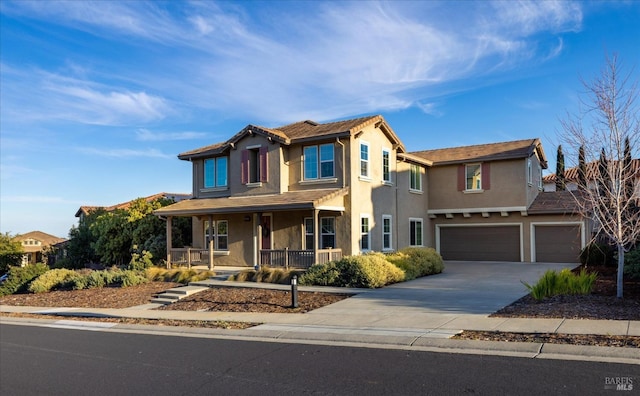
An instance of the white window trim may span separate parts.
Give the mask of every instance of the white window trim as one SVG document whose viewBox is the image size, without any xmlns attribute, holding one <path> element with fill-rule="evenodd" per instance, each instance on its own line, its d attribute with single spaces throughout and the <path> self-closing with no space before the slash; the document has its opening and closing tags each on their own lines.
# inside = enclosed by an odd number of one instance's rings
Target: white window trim
<svg viewBox="0 0 640 396">
<path fill-rule="evenodd" d="M 382 170 L 381 174 L 382 178 L 382 182 L 384 185 L 393 186 L 392 178 L 392 174 L 391 163 L 392 165 L 391 156 L 391 149 L 387 148 L 382 148 L 382 162 L 381 166 Z M 385 152 L 388 156 L 388 166 L 389 170 L 388 175 L 389 179 L 385 181 L 384 166 L 384 158 Z"/>
<path fill-rule="evenodd" d="M 413 193 L 417 193 L 419 194 L 423 193 L 423 189 L 422 184 L 423 186 L 422 173 L 422 168 L 420 165 L 414 164 L 410 164 L 409 181 L 409 192 Z M 418 170 L 418 178 L 419 188 L 413 188 L 411 187 L 412 177 L 412 171 L 414 167 Z"/>
<path fill-rule="evenodd" d="M 372 225 L 371 216 L 367 214 L 360 214 L 360 221 L 359 225 L 360 229 L 360 252 L 370 252 L 372 249 L 371 243 L 372 243 L 371 233 Z M 363 232 L 362 227 L 364 219 L 367 219 L 367 233 Z M 368 249 L 362 249 L 362 242 L 366 235 Z"/>
<path fill-rule="evenodd" d="M 313 241 L 315 242 L 315 238 L 313 222 L 313 217 L 305 217 L 303 219 L 302 242 L 304 251 L 305 250 L 312 250 L 313 246 L 309 247 L 306 242 L 307 236 L 310 235 L 313 237 Z M 306 224 L 308 220 L 310 220 L 312 225 L 311 226 L 311 232 L 309 234 Z"/>
<path fill-rule="evenodd" d="M 392 215 L 382 215 L 382 250 L 385 251 L 392 251 L 393 249 L 393 219 Z M 389 235 L 389 246 L 387 247 L 384 246 L 384 241 L 386 233 L 387 234 Z M 384 228 L 385 222 L 388 218 L 389 222 L 389 232 L 385 233 Z"/>
<path fill-rule="evenodd" d="M 367 181 L 371 180 L 370 175 L 371 171 L 370 162 L 371 157 L 370 144 L 367 142 L 361 140 L 358 147 L 359 151 L 358 153 L 359 163 L 358 161 L 359 167 L 359 176 L 360 180 L 364 180 Z M 362 146 L 367 146 L 367 159 L 365 160 L 362 159 Z M 366 168 L 367 171 L 365 175 L 362 174 L 362 164 L 364 160 L 367 164 Z"/>
<path fill-rule="evenodd" d="M 473 193 L 482 192 L 484 191 L 482 187 L 483 180 L 482 163 L 468 163 L 470 164 L 465 164 L 465 169 L 464 180 L 465 188 L 464 192 L 469 193 Z M 467 185 L 467 168 L 471 166 L 478 166 L 480 170 L 480 187 L 478 188 L 473 188 L 469 189 Z"/>
<path fill-rule="evenodd" d="M 424 234 L 425 230 L 424 225 L 424 219 L 422 218 L 418 218 L 410 217 L 409 220 L 410 231 L 409 234 L 409 245 L 413 247 L 424 247 Z M 419 222 L 421 225 L 421 239 L 420 244 L 411 245 L 411 239 L 410 237 L 412 229 L 411 228 L 411 223 L 414 222 Z"/>
<path fill-rule="evenodd" d="M 320 217 L 319 221 L 320 221 L 319 227 L 318 227 L 320 234 L 319 244 L 318 249 L 327 249 L 323 247 L 321 247 L 322 243 L 322 237 L 325 235 L 333 235 L 334 239 L 334 244 L 337 242 L 336 237 L 336 217 L 328 216 L 324 216 L 326 217 Z M 332 234 L 328 233 L 323 233 L 322 226 L 322 220 L 325 219 L 333 219 L 333 225 L 334 229 Z M 331 248 L 336 248 L 336 246 L 332 246 Z"/>
<path fill-rule="evenodd" d="M 527 161 L 527 182 L 529 186 L 532 186 L 533 184 L 533 171 L 532 162 L 531 158 L 528 158 Z"/>
<path fill-rule="evenodd" d="M 214 251 L 219 252 L 229 252 L 228 245 L 229 247 L 229 221 L 225 219 L 221 219 L 219 220 L 213 220 L 212 223 L 213 223 L 212 230 L 213 231 Z M 227 234 L 223 234 L 227 237 L 227 249 L 219 249 L 219 238 L 218 240 L 219 235 L 217 231 L 217 227 L 219 222 L 227 222 Z M 205 249 L 208 249 L 209 246 L 207 242 L 207 239 L 209 228 L 206 224 L 210 221 L 206 219 L 203 223 L 204 231 L 203 233 Z"/>
<path fill-rule="evenodd" d="M 332 143 L 325 143 L 327 144 L 322 144 L 303 146 L 302 151 L 302 167 L 300 184 L 325 183 L 337 182 L 336 172 L 336 168 L 335 147 Z M 332 176 L 322 176 L 321 146 L 331 146 L 333 154 L 333 158 L 331 162 L 333 163 L 332 172 Z M 306 166 L 305 149 L 309 148 L 315 148 L 316 156 L 317 160 L 316 163 L 316 167 L 317 177 L 313 178 L 307 178 L 305 175 L 305 164 Z"/>
</svg>

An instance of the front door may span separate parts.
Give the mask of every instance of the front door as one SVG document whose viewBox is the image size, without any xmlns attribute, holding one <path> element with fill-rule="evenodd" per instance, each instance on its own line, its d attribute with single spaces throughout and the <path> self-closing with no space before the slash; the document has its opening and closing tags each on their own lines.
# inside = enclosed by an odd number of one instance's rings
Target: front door
<svg viewBox="0 0 640 396">
<path fill-rule="evenodd" d="M 261 250 L 270 250 L 272 245 L 271 242 L 271 232 L 272 226 L 271 222 L 272 218 L 271 215 L 261 215 L 261 231 L 262 229 L 261 238 Z"/>
</svg>

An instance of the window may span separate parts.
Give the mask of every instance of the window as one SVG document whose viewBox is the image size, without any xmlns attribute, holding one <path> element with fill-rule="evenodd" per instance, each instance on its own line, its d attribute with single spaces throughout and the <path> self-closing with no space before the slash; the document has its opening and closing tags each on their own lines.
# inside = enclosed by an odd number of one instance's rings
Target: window
<svg viewBox="0 0 640 396">
<path fill-rule="evenodd" d="M 335 218 L 331 217 L 322 217 L 321 220 L 321 225 L 320 229 L 321 237 L 321 244 L 320 248 L 324 249 L 327 248 L 335 248 L 336 244 L 335 243 Z"/>
<path fill-rule="evenodd" d="M 530 158 L 527 161 L 527 181 L 529 185 L 532 185 L 533 179 L 533 173 L 532 162 Z"/>
<path fill-rule="evenodd" d="M 537 178 L 538 184 L 538 188 L 541 192 L 543 189 L 542 172 L 542 168 L 540 163 L 538 163 L 538 180 Z"/>
<path fill-rule="evenodd" d="M 410 219 L 410 246 L 423 246 L 423 219 Z"/>
<path fill-rule="evenodd" d="M 304 221 L 304 249 L 308 250 L 312 250 L 314 246 L 314 229 L 313 218 L 305 218 Z"/>
<path fill-rule="evenodd" d="M 382 215 L 382 230 L 383 250 L 392 250 L 392 215 Z"/>
<path fill-rule="evenodd" d="M 360 176 L 363 177 L 368 178 L 369 176 L 369 148 L 368 144 L 364 142 L 360 144 Z"/>
<path fill-rule="evenodd" d="M 308 146 L 304 148 L 303 156 L 304 170 L 304 179 L 306 180 L 322 178 L 333 178 L 335 174 L 334 169 L 334 148 L 333 144 L 325 144 L 318 146 Z"/>
<path fill-rule="evenodd" d="M 391 183 L 390 164 L 390 151 L 387 149 L 383 149 L 382 152 L 382 176 L 383 182 L 387 183 Z"/>
<path fill-rule="evenodd" d="M 267 155 L 268 147 L 252 146 L 242 151 L 241 166 L 241 179 L 242 184 L 248 184 L 266 182 L 268 177 L 267 160 Z"/>
<path fill-rule="evenodd" d="M 228 161 L 227 157 L 219 157 L 217 158 L 206 159 L 204 162 L 204 188 L 209 188 L 228 187 L 228 170 Z"/>
<path fill-rule="evenodd" d="M 481 168 L 481 164 L 470 164 L 465 166 L 466 170 L 466 190 L 482 190 Z"/>
<path fill-rule="evenodd" d="M 213 240 L 214 244 L 214 250 L 228 250 L 228 221 L 226 220 L 213 221 L 211 229 L 209 226 L 209 221 L 204 221 L 205 248 L 208 248 L 210 240 Z"/>
<path fill-rule="evenodd" d="M 370 250 L 370 236 L 369 229 L 370 231 L 369 217 L 366 215 L 362 215 L 361 218 L 361 246 L 360 246 L 362 251 L 366 251 Z"/>
<path fill-rule="evenodd" d="M 421 172 L 421 168 L 420 166 L 415 164 L 411 164 L 410 167 L 410 190 L 417 191 L 422 191 L 422 183 Z"/>
</svg>

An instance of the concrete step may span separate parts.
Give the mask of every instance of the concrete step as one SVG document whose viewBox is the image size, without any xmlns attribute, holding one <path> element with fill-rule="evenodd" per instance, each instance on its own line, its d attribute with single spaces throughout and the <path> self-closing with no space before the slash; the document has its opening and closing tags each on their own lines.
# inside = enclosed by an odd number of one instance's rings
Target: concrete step
<svg viewBox="0 0 640 396">
<path fill-rule="evenodd" d="M 189 285 L 190 286 L 183 286 L 170 289 L 163 292 L 165 294 L 171 294 L 176 295 L 187 296 L 201 291 L 206 289 L 206 287 L 197 286 L 193 286 Z"/>
<path fill-rule="evenodd" d="M 175 302 L 179 300 L 160 298 L 161 297 L 152 298 L 150 302 L 156 304 L 160 304 L 167 305 Z"/>
</svg>

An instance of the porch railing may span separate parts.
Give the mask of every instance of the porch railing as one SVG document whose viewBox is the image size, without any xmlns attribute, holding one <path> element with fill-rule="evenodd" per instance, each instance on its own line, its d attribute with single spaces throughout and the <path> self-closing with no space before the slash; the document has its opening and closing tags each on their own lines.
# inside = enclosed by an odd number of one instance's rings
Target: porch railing
<svg viewBox="0 0 640 396">
<path fill-rule="evenodd" d="M 209 253 L 208 249 L 194 248 L 172 248 L 171 251 L 171 264 L 174 265 L 181 266 L 185 265 L 189 268 L 196 265 L 209 265 Z"/>
<path fill-rule="evenodd" d="M 297 250 L 285 249 L 283 250 L 260 250 L 260 265 L 264 265 L 272 267 L 282 267 L 287 268 L 291 267 L 296 268 L 308 268 L 314 264 L 314 250 Z M 320 249 L 318 252 L 318 263 L 321 264 L 341 259 L 342 257 L 342 253 L 341 249 Z"/>
</svg>

